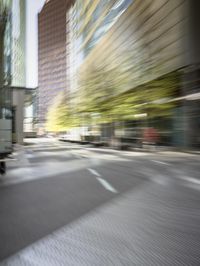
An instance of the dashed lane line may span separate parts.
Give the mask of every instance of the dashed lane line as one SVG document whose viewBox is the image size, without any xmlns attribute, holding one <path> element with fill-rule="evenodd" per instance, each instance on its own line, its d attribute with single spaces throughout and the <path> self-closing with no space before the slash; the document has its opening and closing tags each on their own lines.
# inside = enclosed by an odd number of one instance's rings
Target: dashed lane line
<svg viewBox="0 0 200 266">
<path fill-rule="evenodd" d="M 111 191 L 113 193 L 118 193 L 118 191 L 104 179 L 103 179 L 99 177 L 97 179 L 102 185 L 102 187 L 103 185 L 105 189 Z"/>
<path fill-rule="evenodd" d="M 88 171 L 92 173 L 94 175 L 100 177 L 101 175 L 96 171 L 94 169 L 88 168 Z"/>
<path fill-rule="evenodd" d="M 183 177 L 179 177 L 179 179 L 186 181 L 190 183 L 191 183 L 195 184 L 200 185 L 200 179 L 195 178 L 191 177 L 181 176 Z"/>
<path fill-rule="evenodd" d="M 118 193 L 118 192 L 109 182 L 102 178 L 101 179 L 101 175 L 95 170 L 90 168 L 88 168 L 88 171 L 92 173 L 92 174 L 96 176 L 96 178 L 106 190 L 111 191 L 113 193 Z"/>
</svg>

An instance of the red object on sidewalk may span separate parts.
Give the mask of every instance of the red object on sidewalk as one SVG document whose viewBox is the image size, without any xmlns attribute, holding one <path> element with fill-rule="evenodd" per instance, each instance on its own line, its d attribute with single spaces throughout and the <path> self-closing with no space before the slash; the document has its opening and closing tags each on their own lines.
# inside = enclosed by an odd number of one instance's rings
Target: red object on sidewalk
<svg viewBox="0 0 200 266">
<path fill-rule="evenodd" d="M 144 142 L 153 143 L 157 143 L 159 139 L 159 135 L 156 129 L 152 127 L 144 129 L 143 136 L 143 140 Z"/>
</svg>

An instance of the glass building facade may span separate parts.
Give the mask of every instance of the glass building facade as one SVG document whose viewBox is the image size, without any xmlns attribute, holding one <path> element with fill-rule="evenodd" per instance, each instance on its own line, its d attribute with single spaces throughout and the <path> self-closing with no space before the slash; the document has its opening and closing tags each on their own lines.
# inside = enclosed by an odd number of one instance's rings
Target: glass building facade
<svg viewBox="0 0 200 266">
<path fill-rule="evenodd" d="M 26 87 L 26 63 L 25 65 L 26 59 L 25 61 L 26 53 L 26 1 L 24 0 L 12 0 L 12 64 L 11 68 L 12 78 L 12 86 L 15 87 Z"/>
<path fill-rule="evenodd" d="M 25 44 L 26 36 L 26 0 L 2 0 L 0 3 L 0 9 L 2 9 L 6 6 L 8 10 L 8 17 L 6 25 L 5 33 L 4 38 L 4 65 L 5 83 L 10 82 L 12 86 L 17 87 L 26 87 L 26 68 L 25 64 L 26 48 L 26 42 Z"/>
<path fill-rule="evenodd" d="M 72 10 L 71 15 L 73 33 L 75 36 L 76 41 L 76 45 L 77 51 L 82 55 L 79 55 L 80 60 L 85 58 L 106 33 L 115 23 L 119 18 L 131 4 L 134 0 L 103 0 L 85 1 L 77 0 Z"/>
<path fill-rule="evenodd" d="M 26 1 L 24 0 L 14 0 L 10 1 L 1 1 L 0 9 L 7 6 L 6 17 L 4 28 L 1 32 L 1 75 L 0 73 L 1 85 L 0 101 L 1 109 L 1 134 L 4 135 L 0 137 L 3 141 L 3 146 L 11 149 L 11 145 L 12 141 L 20 143 L 23 143 L 23 139 L 24 99 L 24 92 L 26 85 L 26 68 L 25 64 L 26 48 Z"/>
<path fill-rule="evenodd" d="M 11 86 L 11 43 L 12 39 L 11 24 L 11 1 L 2 1 L 0 5 L 0 157 L 11 152 L 12 150 L 12 134 L 11 127 L 12 123 L 11 106 L 12 102 L 11 91 L 10 84 Z"/>
</svg>

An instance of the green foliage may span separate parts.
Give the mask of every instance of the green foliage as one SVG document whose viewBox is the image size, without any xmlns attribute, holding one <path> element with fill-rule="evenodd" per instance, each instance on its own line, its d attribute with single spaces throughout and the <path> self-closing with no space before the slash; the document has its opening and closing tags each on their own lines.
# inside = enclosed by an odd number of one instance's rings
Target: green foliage
<svg viewBox="0 0 200 266">
<path fill-rule="evenodd" d="M 77 126 L 90 124 L 94 121 L 97 123 L 109 123 L 121 120 L 136 119 L 135 115 L 146 113 L 149 118 L 159 116 L 169 116 L 176 103 L 169 100 L 179 95 L 179 76 L 176 71 L 156 79 L 157 74 L 162 72 L 162 68 L 157 61 L 152 63 L 148 58 L 147 54 L 142 55 L 142 51 L 136 50 L 125 52 L 103 60 L 99 57 L 83 66 L 79 72 L 78 85 L 78 89 L 70 101 L 70 107 L 67 103 L 65 95 L 61 95 L 57 97 L 48 112 L 47 127 L 49 131 L 58 131 Z M 149 81 L 151 76 L 154 81 Z"/>
<path fill-rule="evenodd" d="M 147 53 L 145 54 L 142 48 L 133 50 L 129 48 L 116 54 L 114 53 L 106 58 L 95 57 L 93 61 L 88 61 L 81 69 L 79 73 L 79 84 L 78 93 L 75 97 L 79 99 L 76 109 L 76 113 L 82 115 L 86 114 L 99 113 L 99 122 L 111 122 L 119 120 L 133 119 L 135 115 L 142 113 L 147 113 L 149 118 L 158 115 L 165 116 L 169 115 L 176 103 L 168 101 L 178 95 L 179 77 L 177 73 L 175 72 L 168 74 L 159 78 L 155 78 L 162 75 L 163 67 L 158 61 L 150 59 Z M 152 78 L 153 81 L 148 81 Z"/>
<path fill-rule="evenodd" d="M 62 92 L 56 97 L 52 104 L 49 108 L 47 116 L 46 129 L 47 131 L 51 132 L 55 132 L 64 131 L 71 127 L 72 121 L 67 103 L 66 97 L 64 93 Z"/>
<path fill-rule="evenodd" d="M 122 85 L 128 83 L 126 81 L 130 79 L 131 73 L 123 74 L 122 67 L 110 69 L 106 65 L 101 67 L 90 66 L 82 72 L 82 77 L 80 80 L 79 99 L 80 98 L 78 109 L 78 113 L 96 113 L 100 114 L 99 122 L 110 122 L 120 120 L 133 119 L 134 115 L 142 113 L 147 113 L 150 118 L 158 115 L 168 116 L 175 105 L 175 102 L 170 102 L 169 100 L 177 96 L 178 92 L 179 77 L 176 72 L 171 73 L 160 78 L 137 87 L 124 93 L 120 93 Z"/>
</svg>

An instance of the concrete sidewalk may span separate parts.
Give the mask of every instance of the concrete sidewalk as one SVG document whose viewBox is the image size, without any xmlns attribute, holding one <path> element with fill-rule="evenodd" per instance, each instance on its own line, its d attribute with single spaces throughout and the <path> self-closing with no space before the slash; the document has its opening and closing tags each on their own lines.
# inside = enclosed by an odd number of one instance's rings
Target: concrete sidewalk
<svg viewBox="0 0 200 266">
<path fill-rule="evenodd" d="M 101 147 L 99 148 L 90 146 L 90 149 L 96 151 L 101 151 L 110 153 L 111 152 L 120 154 L 121 153 L 126 152 L 135 153 L 140 153 L 145 155 L 148 154 L 159 154 L 168 155 L 170 154 L 174 156 L 185 155 L 200 155 L 200 150 L 199 150 L 179 149 L 171 147 L 163 147 L 165 146 L 159 147 L 155 147 L 149 146 L 151 147 L 137 148 L 131 148 L 124 150 L 119 149 L 115 149 L 111 147 Z M 83 148 L 84 149 L 85 149 L 84 145 Z"/>
</svg>

